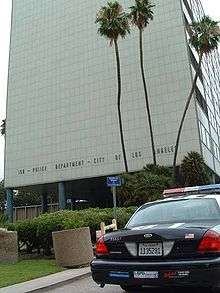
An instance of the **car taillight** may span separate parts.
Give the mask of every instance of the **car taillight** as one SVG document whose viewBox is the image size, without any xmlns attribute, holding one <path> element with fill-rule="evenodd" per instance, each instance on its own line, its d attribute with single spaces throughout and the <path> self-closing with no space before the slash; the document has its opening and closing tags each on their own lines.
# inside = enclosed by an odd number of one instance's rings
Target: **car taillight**
<svg viewBox="0 0 220 293">
<path fill-rule="evenodd" d="M 109 250 L 104 241 L 104 236 L 103 236 L 97 241 L 96 246 L 96 255 L 107 255 L 109 254 Z"/>
<path fill-rule="evenodd" d="M 219 252 L 220 254 L 220 234 L 217 233 L 217 232 L 210 230 L 207 232 L 206 232 L 201 241 L 199 246 L 198 251 L 202 253 L 214 253 Z"/>
</svg>

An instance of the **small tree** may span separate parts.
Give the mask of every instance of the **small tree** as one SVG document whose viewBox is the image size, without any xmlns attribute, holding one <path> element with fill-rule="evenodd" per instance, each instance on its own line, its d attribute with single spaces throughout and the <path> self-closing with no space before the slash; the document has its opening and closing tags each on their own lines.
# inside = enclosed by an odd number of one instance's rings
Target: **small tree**
<svg viewBox="0 0 220 293">
<path fill-rule="evenodd" d="M 16 207 L 23 206 L 40 205 L 42 204 L 42 200 L 41 195 L 39 192 L 32 190 L 26 190 L 25 188 L 21 188 L 15 192 L 14 197 L 14 206 Z M 50 193 L 48 196 L 48 203 L 57 203 L 58 199 L 56 193 Z"/>
<path fill-rule="evenodd" d="M 15 195 L 14 196 L 14 206 L 17 207 L 22 206 L 39 205 L 41 204 L 41 198 L 39 194 L 35 192 L 31 191 L 27 191 L 20 189 L 22 190 L 17 191 Z"/>
<path fill-rule="evenodd" d="M 181 171 L 183 178 L 185 187 L 186 186 L 192 186 L 209 184 L 210 183 L 210 179 L 207 167 L 205 164 L 204 160 L 200 154 L 196 152 L 190 152 L 184 158 L 181 165 Z"/>
<path fill-rule="evenodd" d="M 125 172 L 128 172 L 128 166 L 125 147 L 123 130 L 121 110 L 121 69 L 118 42 L 119 37 L 125 38 L 128 33 L 130 33 L 130 29 L 129 25 L 128 16 L 123 10 L 122 6 L 116 1 L 111 1 L 113 2 L 108 2 L 106 6 L 102 7 L 97 14 L 96 21 L 100 26 L 98 32 L 100 35 L 105 37 L 110 40 L 110 45 L 114 44 L 115 50 L 117 70 L 118 93 L 117 94 L 117 104 L 119 124 L 121 143 L 124 162 L 125 168 Z"/>
<path fill-rule="evenodd" d="M 186 115 L 192 98 L 196 88 L 197 81 L 201 72 L 201 68 L 203 57 L 211 53 L 218 48 L 218 44 L 220 40 L 220 30 L 218 24 L 218 22 L 214 21 L 208 16 L 204 16 L 201 21 L 197 22 L 193 22 L 191 26 L 190 25 L 191 31 L 191 35 L 190 42 L 197 52 L 199 56 L 199 60 L 192 86 L 190 93 L 187 99 L 186 103 L 178 131 L 175 147 L 173 165 L 175 177 L 177 177 L 177 170 L 176 165 L 180 139 L 181 134 Z"/>
<path fill-rule="evenodd" d="M 122 176 L 124 180 L 124 184 L 118 190 L 118 201 L 121 206 L 140 205 L 150 201 L 153 201 L 162 197 L 162 192 L 163 194 L 164 189 L 168 188 L 172 186 L 172 174 L 169 168 L 161 166 L 147 165 L 144 169 L 138 172 L 131 174 L 126 174 Z"/>
</svg>

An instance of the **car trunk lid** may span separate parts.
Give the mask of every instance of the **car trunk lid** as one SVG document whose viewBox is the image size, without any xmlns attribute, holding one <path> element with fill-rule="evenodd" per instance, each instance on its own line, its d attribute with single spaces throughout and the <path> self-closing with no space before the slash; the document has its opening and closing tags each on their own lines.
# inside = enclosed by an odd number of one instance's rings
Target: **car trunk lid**
<svg viewBox="0 0 220 293">
<path fill-rule="evenodd" d="M 211 221 L 209 222 L 176 223 L 162 223 L 133 227 L 129 229 L 126 229 L 105 235 L 105 242 L 109 249 L 110 253 L 108 257 L 113 258 L 127 259 L 134 258 L 142 259 L 146 261 L 146 259 L 150 260 L 165 259 L 171 259 L 179 258 L 183 259 L 195 257 L 201 257 L 201 255 L 198 251 L 199 244 L 206 232 L 218 223 Z"/>
</svg>

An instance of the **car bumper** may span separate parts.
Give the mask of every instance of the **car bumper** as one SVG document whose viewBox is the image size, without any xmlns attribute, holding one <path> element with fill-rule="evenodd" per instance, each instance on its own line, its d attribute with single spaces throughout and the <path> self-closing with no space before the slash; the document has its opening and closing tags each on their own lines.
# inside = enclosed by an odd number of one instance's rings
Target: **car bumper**
<svg viewBox="0 0 220 293">
<path fill-rule="evenodd" d="M 92 276 L 95 282 L 99 284 L 115 284 L 127 286 L 151 286 L 155 287 L 166 286 L 174 286 L 205 287 L 220 287 L 220 258 L 212 260 L 183 261 L 155 262 L 140 262 L 118 261 L 96 259 L 92 261 L 91 266 Z M 134 277 L 134 272 L 145 272 L 146 274 L 143 279 Z"/>
</svg>

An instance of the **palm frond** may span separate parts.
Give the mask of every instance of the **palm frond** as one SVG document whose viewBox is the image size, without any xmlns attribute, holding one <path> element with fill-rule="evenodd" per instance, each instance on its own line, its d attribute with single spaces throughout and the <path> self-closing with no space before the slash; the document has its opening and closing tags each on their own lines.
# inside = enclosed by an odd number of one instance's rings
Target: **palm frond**
<svg viewBox="0 0 220 293">
<path fill-rule="evenodd" d="M 124 12 L 122 7 L 117 1 L 107 2 L 107 6 L 104 6 L 98 11 L 95 22 L 99 24 L 100 26 L 98 29 L 98 33 L 102 36 L 103 36 L 110 40 L 110 44 L 111 42 L 112 44 L 113 40 L 117 40 L 120 37 L 125 38 L 126 35 L 130 33 L 130 29 L 128 17 L 128 14 Z"/>
<path fill-rule="evenodd" d="M 217 22 L 213 20 L 208 16 L 204 16 L 201 21 L 195 22 L 194 22 L 190 25 L 191 31 L 191 35 L 190 42 L 199 54 L 208 54 L 212 52 L 214 50 L 218 48 L 218 46 L 220 39 L 220 29 Z"/>
<path fill-rule="evenodd" d="M 154 15 L 153 8 L 156 6 L 150 2 L 152 1 L 146 0 L 135 0 L 135 5 L 131 6 L 130 9 L 129 17 L 131 20 L 132 24 L 136 26 L 140 29 L 142 30 L 147 27 L 147 26 L 153 18 Z"/>
</svg>

